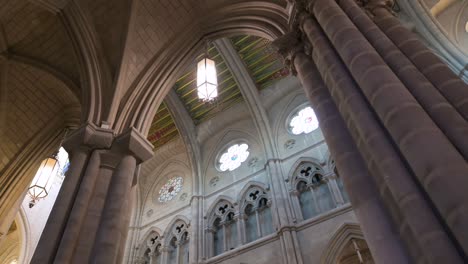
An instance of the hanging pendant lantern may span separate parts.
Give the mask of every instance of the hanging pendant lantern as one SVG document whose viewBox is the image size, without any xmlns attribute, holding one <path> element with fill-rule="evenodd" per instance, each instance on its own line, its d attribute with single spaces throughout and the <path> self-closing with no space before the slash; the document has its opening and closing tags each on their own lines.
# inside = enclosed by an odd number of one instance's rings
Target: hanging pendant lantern
<svg viewBox="0 0 468 264">
<path fill-rule="evenodd" d="M 48 194 L 51 188 L 54 179 L 57 174 L 59 168 L 59 164 L 56 152 L 52 156 L 43 160 L 30 186 L 28 190 L 28 194 L 31 199 L 29 204 L 29 208 L 31 208 L 35 205 L 38 200 L 45 198 Z"/>
<path fill-rule="evenodd" d="M 206 101 L 210 101 L 217 97 L 218 93 L 217 92 L 217 77 L 215 63 L 214 61 L 205 57 L 205 58 L 198 62 L 197 67 L 197 84 L 198 96 L 201 100 Z"/>
</svg>

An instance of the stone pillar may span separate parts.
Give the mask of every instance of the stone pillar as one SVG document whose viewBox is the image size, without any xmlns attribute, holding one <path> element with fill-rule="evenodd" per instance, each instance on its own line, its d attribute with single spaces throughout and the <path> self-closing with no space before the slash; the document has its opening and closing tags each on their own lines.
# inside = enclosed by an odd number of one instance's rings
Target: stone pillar
<svg viewBox="0 0 468 264">
<path fill-rule="evenodd" d="M 275 42 L 283 54 L 289 54 L 290 58 L 317 115 L 326 141 L 340 171 L 345 185 L 357 216 L 361 224 L 363 232 L 371 248 L 377 263 L 411 263 L 401 241 L 395 231 L 392 220 L 382 201 L 377 188 L 365 165 L 364 161 L 355 144 L 338 110 L 322 80 L 314 64 L 308 56 L 302 52 L 299 44 L 299 49 L 291 50 L 295 41 L 290 39 L 290 35 Z"/>
<path fill-rule="evenodd" d="M 62 238 L 64 234 L 64 230 L 71 213 L 72 208 L 80 186 L 84 180 L 84 175 L 87 167 L 90 161 L 90 157 L 92 149 L 99 148 L 109 148 L 113 139 L 112 131 L 99 128 L 92 124 L 86 124 L 81 127 L 70 134 L 63 143 L 63 146 L 70 155 L 70 167 L 68 171 L 44 229 L 42 234 L 48 234 L 41 237 L 31 263 L 52 263 L 55 258 L 56 251 L 60 244 Z"/>
<path fill-rule="evenodd" d="M 89 148 L 94 149 L 88 161 L 81 166 L 71 163 L 71 168 L 80 167 L 76 172 L 70 172 L 68 176 L 77 175 L 83 175 L 81 181 L 71 177 L 69 181 L 75 181 L 76 195 L 72 192 L 69 198 L 62 201 L 59 197 L 67 197 L 68 188 L 62 188 L 58 199 L 45 230 L 50 230 L 55 236 L 54 243 L 48 242 L 39 244 L 31 263 L 87 263 L 91 262 L 104 263 L 120 263 L 122 259 L 125 240 L 128 228 L 130 194 L 134 180 L 136 164 L 152 157 L 152 145 L 134 129 L 129 129 L 117 137 L 113 137 L 113 131 L 96 127 L 92 125 L 88 125 L 69 136 L 76 139 L 82 132 L 82 137 Z M 62 208 L 67 200 L 70 208 L 65 216 Z M 44 232 L 41 241 L 51 240 L 49 234 Z"/>
<path fill-rule="evenodd" d="M 468 92 L 467 85 L 435 54 L 412 32 L 403 26 L 389 11 L 386 5 L 375 3 L 366 7 L 369 11 L 374 14 L 374 20 L 377 25 L 407 57 L 418 69 L 439 91 L 450 104 L 463 116 L 465 120 L 468 120 Z"/>
<path fill-rule="evenodd" d="M 412 96 L 374 49 L 355 27 L 349 25 L 353 23 L 344 13 L 334 1 L 318 0 L 314 7 L 314 14 L 350 72 L 378 117 L 384 124 L 389 135 L 410 167 L 442 217 L 444 221 L 465 251 L 468 252 L 468 226 L 464 223 L 468 222 L 468 194 L 464 186 L 468 186 L 468 165 L 466 161 L 447 139 L 443 133 Z M 349 48 L 351 42 L 357 49 Z M 430 151 L 422 151 L 430 145 Z M 447 174 L 451 175 L 450 180 L 445 179 Z M 342 28 L 348 28 L 344 32 Z"/>
<path fill-rule="evenodd" d="M 244 223 L 245 215 L 240 213 L 238 214 L 236 214 L 234 218 L 237 226 L 237 231 L 238 245 L 239 247 L 243 245 L 245 243 L 244 230 L 243 221 Z"/>
<path fill-rule="evenodd" d="M 150 261 L 150 263 L 148 264 L 156 264 L 155 261 L 156 253 L 153 251 L 149 253 Z"/>
<path fill-rule="evenodd" d="M 161 263 L 165 264 L 168 263 L 169 251 L 170 250 L 168 246 L 163 245 L 161 248 Z"/>
<path fill-rule="evenodd" d="M 344 205 L 344 200 L 342 195 L 339 189 L 338 185 L 336 181 L 337 179 L 336 174 L 332 173 L 328 174 L 329 175 L 324 176 L 327 180 L 327 182 L 334 200 L 337 207 Z"/>
<path fill-rule="evenodd" d="M 220 223 L 222 227 L 223 237 L 223 252 L 225 252 L 229 250 L 227 246 L 227 239 L 226 226 L 226 222 L 224 221 Z"/>
<path fill-rule="evenodd" d="M 268 159 L 266 166 L 266 170 L 268 173 L 272 183 L 271 190 L 272 188 L 272 197 L 273 205 L 272 209 L 273 223 L 276 230 L 281 239 L 282 248 L 286 263 L 291 264 L 302 264 L 302 259 L 301 255 L 295 253 L 300 252 L 298 240 L 291 240 L 297 238 L 291 234 L 291 230 L 293 230 L 295 222 L 288 191 L 285 183 L 285 179 L 281 169 L 280 160 L 276 159 Z M 261 235 L 261 226 L 257 229 Z"/>
<path fill-rule="evenodd" d="M 304 219 L 300 205 L 300 200 L 299 195 L 300 197 L 300 192 L 296 189 L 292 189 L 294 190 L 290 190 L 290 194 L 292 198 L 292 205 L 294 209 L 295 213 L 295 217 L 293 220 L 295 223 L 304 220 Z"/>
<path fill-rule="evenodd" d="M 447 100 L 432 83 L 428 81 L 424 75 L 401 51 L 379 28 L 353 0 L 340 0 L 339 3 L 343 10 L 356 25 L 363 34 L 402 82 L 438 126 L 463 155 L 465 159 L 468 159 L 468 140 L 465 138 L 468 133 L 468 123 L 452 104 L 450 104 Z M 386 22 L 397 20 L 387 9 L 385 5 L 378 5 L 370 9 L 377 13 L 376 19 L 380 21 L 387 16 L 392 17 L 385 20 Z M 382 28 L 388 28 L 388 23 L 382 23 Z M 468 97 L 468 85 L 465 87 L 466 95 Z M 403 27 L 399 22 L 396 26 Z M 461 81 L 458 77 L 456 81 Z"/>
<path fill-rule="evenodd" d="M 201 212 L 200 200 L 203 199 L 199 196 L 192 196 L 191 201 L 191 213 L 192 217 L 191 224 L 192 228 L 190 230 L 189 251 L 190 252 L 189 259 L 190 264 L 198 263 L 199 259 L 199 255 L 203 255 L 201 249 L 202 235 L 202 224 L 200 210 Z"/>
<path fill-rule="evenodd" d="M 206 240 L 206 250 L 205 255 L 206 253 L 206 259 L 210 258 L 214 256 L 214 234 L 215 230 L 212 228 L 206 228 L 205 232 L 206 234 L 207 239 Z"/>
<path fill-rule="evenodd" d="M 332 46 L 340 57 L 338 65 L 345 65 L 346 70 L 327 82 L 334 83 L 338 96 L 345 97 L 342 83 L 338 84 L 337 80 L 351 73 L 352 82 L 357 84 L 359 88 L 353 87 L 359 95 L 353 97 L 365 96 L 361 109 L 370 108 L 367 112 L 376 112 L 377 127 L 368 131 L 374 135 L 372 141 L 387 144 L 373 151 L 371 149 L 378 145 L 368 142 L 366 149 L 376 156 L 396 148 L 395 154 L 381 156 L 388 161 L 374 163 L 380 170 L 380 174 L 402 213 L 401 215 L 413 234 L 416 242 L 426 259 L 447 261 L 448 256 L 452 258 L 451 262 L 458 263 L 461 257 L 454 253 L 458 244 L 466 249 L 468 236 L 461 235 L 467 233 L 466 226 L 459 223 L 465 222 L 468 212 L 463 205 L 467 203 L 467 194 L 460 187 L 467 184 L 468 179 L 462 176 L 468 172 L 468 168 L 462 154 L 463 144 L 457 144 L 457 129 L 467 124 L 456 120 L 457 113 L 450 109 L 458 105 L 452 103 L 453 107 L 439 103 L 439 109 L 431 108 L 430 100 L 438 100 L 443 103 L 444 98 L 436 95 L 438 91 L 432 90 L 433 96 L 428 97 L 423 93 L 418 93 L 418 86 L 424 84 L 424 79 L 413 80 L 421 74 L 411 75 L 396 70 L 398 63 L 405 63 L 403 56 L 398 56 L 398 50 L 393 49 L 393 53 L 383 55 L 384 51 L 391 51 L 391 43 L 368 23 L 360 10 L 356 9 L 350 1 L 341 0 L 340 5 L 345 7 L 347 14 L 333 1 L 329 2 L 318 0 L 313 7 L 313 12 L 319 23 L 319 31 L 323 30 L 327 36 L 319 38 L 329 40 L 328 46 Z M 318 46 L 317 38 L 305 31 L 314 48 L 314 59 L 321 60 L 319 70 L 327 62 L 336 70 L 336 62 L 330 62 L 330 55 L 324 56 L 323 43 Z M 393 170 L 398 169 L 401 173 L 392 173 L 401 180 L 385 181 L 389 174 L 382 168 L 386 166 Z M 420 194 L 420 187 L 429 195 L 430 201 L 425 201 L 425 194 Z M 364 129 L 370 125 L 359 124 L 354 114 L 354 123 Z M 442 125 L 442 118 L 450 119 L 450 124 Z M 442 176 L 448 173 L 454 176 L 449 181 Z M 362 145 L 372 138 L 368 132 Z M 456 238 L 455 245 L 451 241 L 451 232 Z M 431 86 L 427 85 L 425 91 L 431 94 Z M 361 31 L 354 26 L 348 15 L 352 18 Z M 304 29 L 309 24 L 310 30 L 311 18 L 308 22 L 304 22 Z M 351 116 L 357 109 L 347 109 Z M 443 225 L 448 226 L 451 231 L 447 234 Z M 422 151 L 428 146 L 432 146 L 430 151 Z M 382 129 L 380 137 L 374 132 Z M 430 240 L 439 243 L 441 247 L 434 245 Z M 413 69 L 409 63 L 405 70 Z M 346 100 L 344 105 L 354 102 Z M 420 234 L 428 234 L 423 239 Z M 439 214 L 444 220 L 440 223 Z M 409 184 L 397 184 L 403 181 Z M 446 127 L 445 131 L 438 128 Z M 419 183 L 413 182 L 414 177 Z M 433 206 L 438 209 L 435 213 Z M 466 100 L 461 98 L 458 102 Z"/>
</svg>

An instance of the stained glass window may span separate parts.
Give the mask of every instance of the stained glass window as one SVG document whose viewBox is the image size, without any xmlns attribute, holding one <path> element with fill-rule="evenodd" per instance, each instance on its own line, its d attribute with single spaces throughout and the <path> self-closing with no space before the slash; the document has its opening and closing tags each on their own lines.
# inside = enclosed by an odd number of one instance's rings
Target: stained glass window
<svg viewBox="0 0 468 264">
<path fill-rule="evenodd" d="M 303 134 L 301 133 L 307 134 L 317 129 L 319 126 L 318 120 L 312 108 L 310 107 L 306 107 L 297 112 L 297 114 L 293 116 L 290 122 L 290 124 L 291 132 L 296 135 Z"/>
<path fill-rule="evenodd" d="M 168 180 L 168 182 L 162 186 L 159 192 L 159 196 L 158 200 L 162 203 L 167 202 L 173 199 L 182 189 L 183 182 L 183 178 L 179 176 L 178 177 L 174 177 Z"/>
<path fill-rule="evenodd" d="M 248 150 L 248 145 L 246 144 L 235 144 L 228 148 L 226 152 L 222 154 L 219 160 L 220 166 L 221 167 L 219 167 L 221 171 L 225 171 L 227 170 L 232 171 L 240 166 L 242 162 L 244 162 L 250 154 Z"/>
</svg>

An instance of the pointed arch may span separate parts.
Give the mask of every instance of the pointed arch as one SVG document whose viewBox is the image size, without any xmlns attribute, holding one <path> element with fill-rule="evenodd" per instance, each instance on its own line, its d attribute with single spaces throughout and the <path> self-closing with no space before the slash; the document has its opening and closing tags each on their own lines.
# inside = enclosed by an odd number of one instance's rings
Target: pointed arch
<svg viewBox="0 0 468 264">
<path fill-rule="evenodd" d="M 284 34 L 288 29 L 288 12 L 284 6 L 264 1 L 254 1 L 243 3 L 234 3 L 216 9 L 210 14 L 209 19 L 204 17 L 194 23 L 183 32 L 179 32 L 178 37 L 169 43 L 148 62 L 143 71 L 137 76 L 124 96 L 118 110 L 115 125 L 115 131 L 121 131 L 127 127 L 133 126 L 144 134 L 147 134 L 153 117 L 164 98 L 175 82 L 177 77 L 181 75 L 185 69 L 203 49 L 206 39 L 213 39 L 240 34 L 249 34 L 263 37 L 272 40 Z"/>
<path fill-rule="evenodd" d="M 323 175 L 324 171 L 323 166 L 322 167 L 323 162 L 315 158 L 311 157 L 300 157 L 291 167 L 288 173 L 288 179 L 290 186 L 291 190 L 295 188 L 296 181 L 294 179 L 295 173 L 302 164 L 309 163 L 314 164 L 319 170 Z"/>
<path fill-rule="evenodd" d="M 321 262 L 323 264 L 330 264 L 339 263 L 338 259 L 341 253 L 347 244 L 353 239 L 365 240 L 363 234 L 359 225 L 355 223 L 343 223 L 338 229 L 330 239 L 323 254 L 322 253 Z"/>
<path fill-rule="evenodd" d="M 157 227 L 153 226 L 152 226 L 144 233 L 140 240 L 139 244 L 143 244 L 147 239 L 150 235 L 155 233 L 161 236 L 162 236 L 163 233 L 162 230 Z"/>
<path fill-rule="evenodd" d="M 240 208 L 244 207 L 243 202 L 244 198 L 247 194 L 249 190 L 256 187 L 261 189 L 266 192 L 268 192 L 270 188 L 267 184 L 257 181 L 249 181 L 241 190 L 239 193 L 237 200 Z"/>
<path fill-rule="evenodd" d="M 172 237 L 174 237 L 172 233 L 173 233 L 173 229 L 175 228 L 176 224 L 181 223 L 185 224 L 185 228 L 188 230 L 190 227 L 190 220 L 185 216 L 181 215 L 177 215 L 170 221 L 165 230 L 163 234 L 164 242 L 165 246 L 169 244 Z"/>
<path fill-rule="evenodd" d="M 214 209 L 215 209 L 216 205 L 223 201 L 225 201 L 230 204 L 234 206 L 238 205 L 237 201 L 230 197 L 225 195 L 219 195 L 211 204 L 206 213 L 207 218 Z"/>
<path fill-rule="evenodd" d="M 280 114 L 281 112 L 280 117 L 274 120 L 274 132 L 273 130 L 275 143 L 277 149 L 280 149 L 279 142 L 280 131 L 284 126 L 284 124 L 288 118 L 288 117 L 291 113 L 290 109 L 294 109 L 296 107 L 292 107 L 292 105 L 295 101 L 297 98 L 301 98 L 302 101 L 301 105 L 308 101 L 304 98 L 306 98 L 304 91 L 301 89 L 299 89 L 289 94 L 289 96 L 281 100 L 278 100 L 278 104 L 282 101 L 286 101 L 286 102 L 281 109 Z"/>
</svg>

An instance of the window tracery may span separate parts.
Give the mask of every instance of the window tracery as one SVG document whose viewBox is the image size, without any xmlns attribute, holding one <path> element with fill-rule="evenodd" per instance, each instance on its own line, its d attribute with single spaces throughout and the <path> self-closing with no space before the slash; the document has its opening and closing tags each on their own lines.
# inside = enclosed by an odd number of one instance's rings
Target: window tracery
<svg viewBox="0 0 468 264">
<path fill-rule="evenodd" d="M 222 171 L 228 171 L 226 170 L 232 171 L 236 169 L 248 158 L 249 154 L 250 154 L 248 150 L 249 146 L 247 144 L 243 143 L 241 144 L 235 144 L 230 147 L 223 153 L 219 159 L 219 169 Z"/>
<path fill-rule="evenodd" d="M 296 206 L 297 215 L 303 220 L 311 218 L 331 210 L 347 202 L 347 196 L 344 192 L 344 189 L 340 188 L 341 182 L 337 175 L 332 172 L 326 174 L 322 167 L 311 162 L 302 162 L 296 169 L 291 180 L 292 192 Z"/>
<path fill-rule="evenodd" d="M 159 191 L 159 196 L 158 201 L 162 203 L 164 203 L 170 201 L 182 190 L 183 184 L 183 178 L 179 176 L 170 179 L 163 185 Z"/>
<path fill-rule="evenodd" d="M 187 223 L 181 220 L 177 220 L 172 226 L 168 235 L 167 234 L 168 239 L 167 250 L 167 255 L 168 263 L 181 264 L 189 264 L 189 239 L 190 241 L 189 232 L 189 227 Z"/>
<path fill-rule="evenodd" d="M 273 227 L 271 211 L 271 201 L 268 195 L 267 191 L 260 187 L 254 185 L 248 189 L 245 193 L 241 204 L 243 209 L 242 211 L 244 215 L 245 226 L 246 242 L 248 243 L 272 233 L 273 231 Z"/>
<path fill-rule="evenodd" d="M 310 106 L 307 106 L 298 111 L 297 112 L 290 120 L 289 123 L 290 130 L 294 135 L 307 134 L 315 130 L 319 127 L 319 123 L 314 111 Z"/>
<path fill-rule="evenodd" d="M 162 244 L 161 237 L 158 233 L 154 232 L 153 232 L 151 233 L 150 233 L 141 247 L 143 253 L 140 259 L 139 263 L 144 264 L 161 264 L 161 256 L 162 252 L 161 250 Z"/>
<path fill-rule="evenodd" d="M 233 205 L 229 202 L 224 200 L 220 200 L 216 205 L 212 213 L 211 218 L 212 223 L 208 230 L 211 234 L 212 245 L 211 247 L 213 251 L 212 256 L 215 256 L 227 251 L 231 250 L 237 247 L 239 243 L 238 240 L 238 234 L 235 209 Z"/>
</svg>

